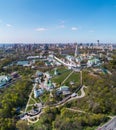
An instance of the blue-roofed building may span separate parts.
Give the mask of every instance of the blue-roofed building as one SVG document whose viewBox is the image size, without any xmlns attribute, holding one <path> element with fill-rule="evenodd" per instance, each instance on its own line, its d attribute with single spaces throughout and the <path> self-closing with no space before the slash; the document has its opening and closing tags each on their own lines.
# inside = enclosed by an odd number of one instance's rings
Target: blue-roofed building
<svg viewBox="0 0 116 130">
<path fill-rule="evenodd" d="M 5 84 L 6 86 L 6 82 L 0 82 L 0 88 L 2 88 Z"/>
<path fill-rule="evenodd" d="M 41 83 L 41 81 L 39 77 L 38 77 L 36 78 L 35 78 L 34 82 L 37 83 Z"/>
<path fill-rule="evenodd" d="M 30 66 L 30 65 L 29 61 L 19 61 L 18 60 L 17 65 L 22 66 Z"/>
<path fill-rule="evenodd" d="M 60 89 L 62 91 L 68 91 L 69 89 L 69 87 L 67 86 L 61 86 Z"/>
<path fill-rule="evenodd" d="M 9 76 L 3 75 L 1 76 L 0 77 L 0 82 L 4 82 L 5 80 L 7 82 L 11 80 L 11 77 Z"/>
<path fill-rule="evenodd" d="M 37 77 L 42 77 L 43 75 L 43 73 L 39 71 L 37 71 L 36 74 Z"/>
<path fill-rule="evenodd" d="M 56 94 L 57 92 L 57 95 L 61 94 L 66 95 L 72 94 L 71 93 L 68 86 L 60 86 L 62 87 L 58 88 Z"/>
<path fill-rule="evenodd" d="M 69 55 L 68 56 L 67 54 L 66 59 L 70 61 L 74 60 L 74 57 Z"/>
<path fill-rule="evenodd" d="M 44 84 L 45 84 L 46 88 L 46 90 L 50 91 L 53 90 L 54 86 L 52 82 L 50 81 L 52 80 L 46 80 Z"/>
<path fill-rule="evenodd" d="M 40 89 L 38 89 L 34 88 L 34 98 L 36 98 L 40 96 L 44 93 L 44 90 Z"/>
<path fill-rule="evenodd" d="M 101 64 L 101 63 L 99 59 L 98 58 L 95 58 L 88 60 L 87 65 L 87 67 L 96 66 L 102 65 Z"/>
<path fill-rule="evenodd" d="M 2 88 L 5 84 L 6 86 L 7 82 L 9 82 L 12 78 L 9 76 L 4 75 L 0 76 L 0 88 Z"/>
<path fill-rule="evenodd" d="M 48 91 L 53 90 L 54 86 L 52 83 L 53 82 L 49 82 L 47 85 L 47 90 L 50 90 Z"/>
</svg>

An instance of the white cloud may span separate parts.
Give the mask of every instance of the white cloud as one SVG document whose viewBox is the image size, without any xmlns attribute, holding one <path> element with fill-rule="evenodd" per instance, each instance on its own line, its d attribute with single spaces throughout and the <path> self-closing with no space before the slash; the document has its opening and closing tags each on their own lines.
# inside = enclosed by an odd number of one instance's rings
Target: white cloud
<svg viewBox="0 0 116 130">
<path fill-rule="evenodd" d="M 12 25 L 10 24 L 6 24 L 7 27 L 12 27 Z"/>
<path fill-rule="evenodd" d="M 36 28 L 36 31 L 41 32 L 48 30 L 45 28 Z"/>
<path fill-rule="evenodd" d="M 72 27 L 71 30 L 75 31 L 79 28 L 76 27 Z"/>
</svg>

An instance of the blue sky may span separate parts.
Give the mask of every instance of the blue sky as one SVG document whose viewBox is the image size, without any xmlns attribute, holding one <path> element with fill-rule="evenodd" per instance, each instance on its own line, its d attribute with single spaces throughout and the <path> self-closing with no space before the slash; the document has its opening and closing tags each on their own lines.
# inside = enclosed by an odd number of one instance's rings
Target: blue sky
<svg viewBox="0 0 116 130">
<path fill-rule="evenodd" d="M 52 42 L 50 43 L 59 42 L 95 42 L 99 39 L 102 42 L 112 43 L 116 43 L 116 0 L 0 0 L 0 43 L 18 43 L 22 42 L 27 43 L 37 43 Z"/>
</svg>

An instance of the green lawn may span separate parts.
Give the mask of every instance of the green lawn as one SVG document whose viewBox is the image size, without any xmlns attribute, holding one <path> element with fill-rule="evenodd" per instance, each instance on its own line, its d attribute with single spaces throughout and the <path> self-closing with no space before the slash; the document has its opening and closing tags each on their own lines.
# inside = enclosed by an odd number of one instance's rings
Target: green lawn
<svg viewBox="0 0 116 130">
<path fill-rule="evenodd" d="M 46 91 L 42 96 L 40 96 L 41 99 L 43 103 L 47 103 L 45 102 L 49 101 L 49 94 L 50 96 L 49 92 Z"/>
<path fill-rule="evenodd" d="M 71 70 L 64 70 L 66 71 L 62 70 L 64 71 L 59 74 L 59 75 L 52 78 L 52 81 L 58 84 L 58 85 L 62 83 L 65 79 L 71 72 Z"/>
<path fill-rule="evenodd" d="M 63 84 L 70 85 L 70 81 L 72 81 L 76 84 L 74 85 L 78 85 L 80 82 L 80 73 L 75 72 L 66 80 L 67 81 Z"/>
<path fill-rule="evenodd" d="M 63 66 L 58 66 L 60 67 L 56 67 L 59 73 L 64 73 L 62 72 L 67 71 L 67 68 Z M 53 76 L 54 76 L 54 70 L 53 68 L 51 71 L 48 72 Z"/>
<path fill-rule="evenodd" d="M 59 86 L 61 84 L 72 71 L 72 70 L 63 69 L 62 72 L 60 70 L 61 74 L 52 78 L 52 81 L 58 84 Z M 74 72 L 64 83 L 63 85 L 68 85 L 69 86 L 70 85 L 70 81 L 73 81 L 74 82 L 76 86 L 80 83 L 80 73 L 76 72 Z"/>
<path fill-rule="evenodd" d="M 29 104 L 35 104 L 35 103 L 31 98 Z"/>
<path fill-rule="evenodd" d="M 27 112 L 31 110 L 32 110 L 33 106 L 28 106 L 27 111 Z"/>
</svg>

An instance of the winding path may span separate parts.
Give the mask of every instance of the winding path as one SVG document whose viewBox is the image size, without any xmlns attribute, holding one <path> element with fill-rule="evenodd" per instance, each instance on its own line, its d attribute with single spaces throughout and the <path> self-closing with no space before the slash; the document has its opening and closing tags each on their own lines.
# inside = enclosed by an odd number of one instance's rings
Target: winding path
<svg viewBox="0 0 116 130">
<path fill-rule="evenodd" d="M 29 123 L 37 123 L 40 119 L 41 114 L 45 113 L 44 112 L 40 112 L 38 115 L 28 118 L 27 119 Z M 37 118 L 38 119 L 33 121 L 29 119 L 33 119 Z"/>
<path fill-rule="evenodd" d="M 66 109 L 74 112 L 85 113 L 87 112 L 81 110 L 69 108 L 66 108 Z"/>
<path fill-rule="evenodd" d="M 73 97 L 70 99 L 61 104 L 59 104 L 55 106 L 51 106 L 51 108 L 54 107 L 59 107 L 65 105 L 66 103 L 76 99 L 83 98 L 85 95 L 84 89 L 85 87 L 84 85 L 81 89 L 81 95 L 79 96 Z M 29 123 L 37 123 L 39 120 L 42 113 L 43 115 L 44 111 L 41 111 L 39 114 L 31 117 L 28 116 L 26 117 Z M 77 112 L 81 112 L 86 113 L 84 111 L 76 110 L 70 108 L 70 110 L 76 111 Z M 43 106 L 43 109 L 47 107 L 46 105 L 44 108 Z M 37 119 L 33 121 L 33 120 L 30 119 Z"/>
</svg>

